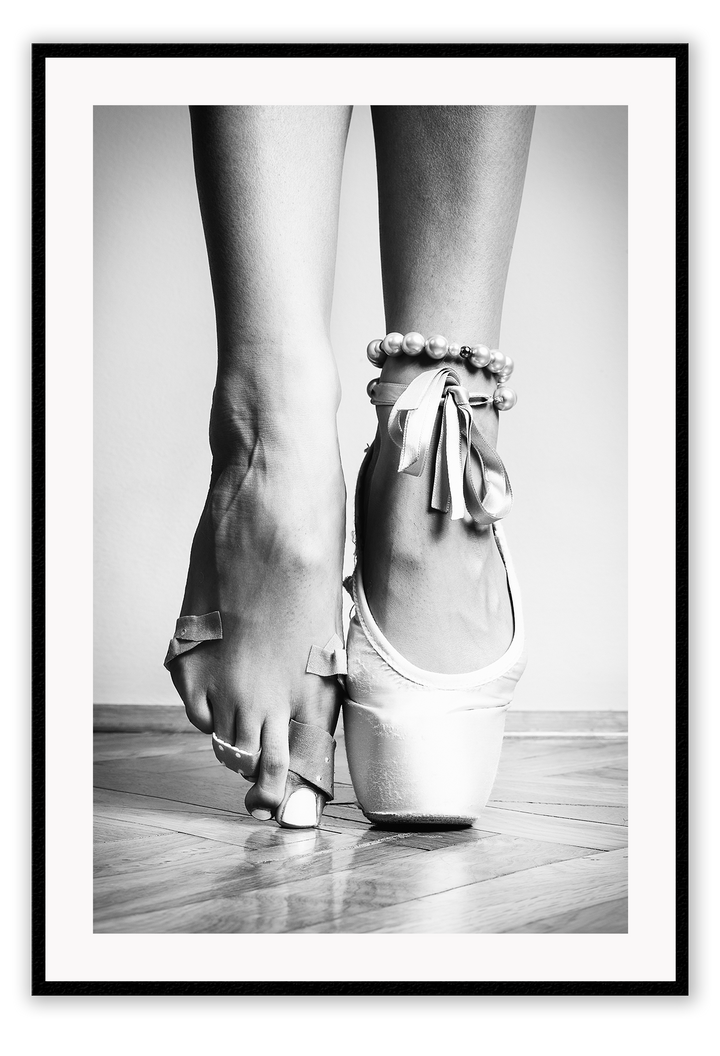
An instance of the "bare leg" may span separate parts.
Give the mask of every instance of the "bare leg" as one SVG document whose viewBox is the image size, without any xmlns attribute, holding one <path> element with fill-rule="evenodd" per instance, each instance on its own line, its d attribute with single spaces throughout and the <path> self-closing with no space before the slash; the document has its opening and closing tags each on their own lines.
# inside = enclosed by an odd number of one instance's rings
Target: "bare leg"
<svg viewBox="0 0 720 1056">
<path fill-rule="evenodd" d="M 259 778 L 246 797 L 247 808 L 266 819 L 283 799 L 288 761 L 289 718 L 334 730 L 339 702 L 337 680 L 304 672 L 311 645 L 322 647 L 341 626 L 340 590 L 344 533 L 344 492 L 335 421 L 340 389 L 328 337 L 342 162 L 350 112 L 347 107 L 198 107 L 191 110 L 197 183 L 210 263 L 217 319 L 218 369 L 210 426 L 213 467 L 209 494 L 194 538 L 182 615 L 221 611 L 224 635 L 174 659 L 169 668 L 193 724 L 251 753 L 262 747 Z"/>
<path fill-rule="evenodd" d="M 376 107 L 373 112 L 377 156 L 383 276 L 387 331 L 444 334 L 450 341 L 498 347 L 503 298 L 523 187 L 534 113 L 533 107 Z M 367 491 L 363 566 L 365 585 L 372 612 L 385 634 L 407 659 L 424 668 L 448 674 L 474 670 L 497 658 L 510 643 L 512 618 L 502 564 L 488 529 L 479 532 L 438 512 L 430 513 L 430 480 L 397 473 L 399 451 L 386 435 L 389 408 L 378 408 L 379 429 Z M 428 357 L 388 359 L 382 371 L 383 380 L 408 382 L 420 371 L 438 365 Z M 478 426 L 494 447 L 497 440 L 497 412 L 490 408 L 474 411 Z M 458 368 L 469 391 L 493 391 L 488 375 Z"/>
</svg>

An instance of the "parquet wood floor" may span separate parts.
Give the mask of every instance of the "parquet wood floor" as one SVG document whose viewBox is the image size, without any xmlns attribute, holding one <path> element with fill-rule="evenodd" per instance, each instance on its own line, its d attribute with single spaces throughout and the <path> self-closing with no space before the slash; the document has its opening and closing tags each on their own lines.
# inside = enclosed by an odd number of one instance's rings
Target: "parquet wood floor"
<svg viewBox="0 0 720 1056">
<path fill-rule="evenodd" d="M 601 722 L 597 734 L 550 736 L 521 730 L 506 738 L 497 781 L 483 817 L 473 829 L 400 831 L 375 828 L 363 816 L 356 805 L 340 737 L 336 775 L 336 800 L 327 805 L 320 830 L 292 831 L 253 821 L 241 806 L 247 784 L 217 764 L 206 736 L 184 732 L 99 732 L 95 734 L 95 928 L 96 932 L 425 933 L 496 932 L 599 933 L 627 932 L 627 742 Z"/>
</svg>

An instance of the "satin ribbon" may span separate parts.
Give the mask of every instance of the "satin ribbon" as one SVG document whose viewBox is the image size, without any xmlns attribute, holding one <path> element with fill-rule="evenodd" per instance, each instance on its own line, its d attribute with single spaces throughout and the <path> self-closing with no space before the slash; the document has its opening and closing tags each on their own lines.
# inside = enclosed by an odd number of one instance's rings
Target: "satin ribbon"
<svg viewBox="0 0 720 1056">
<path fill-rule="evenodd" d="M 485 439 L 473 421 L 472 407 L 492 404 L 492 396 L 470 393 L 461 385 L 459 376 L 452 368 L 443 367 L 421 373 L 406 387 L 393 383 L 373 382 L 368 390 L 372 403 L 392 406 L 388 422 L 388 435 L 401 451 L 398 471 L 418 477 L 424 472 L 430 451 L 439 409 L 441 417 L 435 462 L 431 505 L 433 509 L 449 513 L 453 520 L 462 519 L 468 514 L 477 525 L 488 525 L 503 518 L 509 511 L 512 503 L 512 492 L 507 472 L 497 453 Z M 479 472 L 478 484 L 473 472 L 475 466 Z"/>
</svg>

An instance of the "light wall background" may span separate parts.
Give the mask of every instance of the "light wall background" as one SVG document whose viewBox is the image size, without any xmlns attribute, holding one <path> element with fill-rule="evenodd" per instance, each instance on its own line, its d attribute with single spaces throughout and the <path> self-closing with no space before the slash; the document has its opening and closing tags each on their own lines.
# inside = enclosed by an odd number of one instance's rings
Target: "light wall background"
<svg viewBox="0 0 720 1056">
<path fill-rule="evenodd" d="M 515 503 L 505 525 L 521 580 L 530 662 L 516 694 L 517 709 L 624 710 L 627 706 L 627 114 L 625 107 L 540 107 L 537 112 L 524 195 L 506 295 L 501 348 L 514 357 L 518 407 L 502 416 L 499 449 L 513 483 Z M 188 112 L 182 107 L 95 107 L 94 471 L 95 475 L 95 612 L 94 675 L 96 703 L 150 704 L 179 702 L 162 662 L 181 603 L 191 541 L 211 473 L 207 426 L 214 379 L 215 339 L 211 287 L 194 182 Z M 345 161 L 332 334 L 344 391 L 338 429 L 350 497 L 363 452 L 374 433 L 374 414 L 364 389 L 375 372 L 364 356 L 368 339 L 384 333 L 373 147 L 369 107 L 355 107 Z M 352 544 L 347 540 L 346 573 L 352 569 Z"/>
</svg>

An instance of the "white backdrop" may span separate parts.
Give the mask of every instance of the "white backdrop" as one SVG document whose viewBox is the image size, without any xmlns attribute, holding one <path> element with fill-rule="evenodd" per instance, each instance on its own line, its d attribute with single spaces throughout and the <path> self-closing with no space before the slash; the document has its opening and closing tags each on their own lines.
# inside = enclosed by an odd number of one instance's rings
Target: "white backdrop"
<svg viewBox="0 0 720 1056">
<path fill-rule="evenodd" d="M 627 703 L 627 125 L 625 107 L 539 107 L 506 298 L 501 347 L 514 357 L 518 408 L 502 417 L 499 450 L 509 470 L 516 498 L 506 527 L 522 584 L 530 663 L 516 695 L 516 707 L 528 709 L 625 709 Z M 214 320 L 210 283 L 193 175 L 188 114 L 184 107 L 95 107 L 95 366 L 94 370 L 95 574 L 94 700 L 103 703 L 174 703 L 177 697 L 161 663 L 181 602 L 191 538 L 205 496 L 210 467 L 207 424 L 214 377 Z M 344 391 L 338 426 L 349 494 L 375 419 L 364 389 L 373 372 L 363 353 L 368 339 L 383 332 L 374 161 L 369 109 L 355 108 L 345 162 L 332 334 Z M 352 546 L 348 541 L 345 571 L 351 570 Z"/>
</svg>

